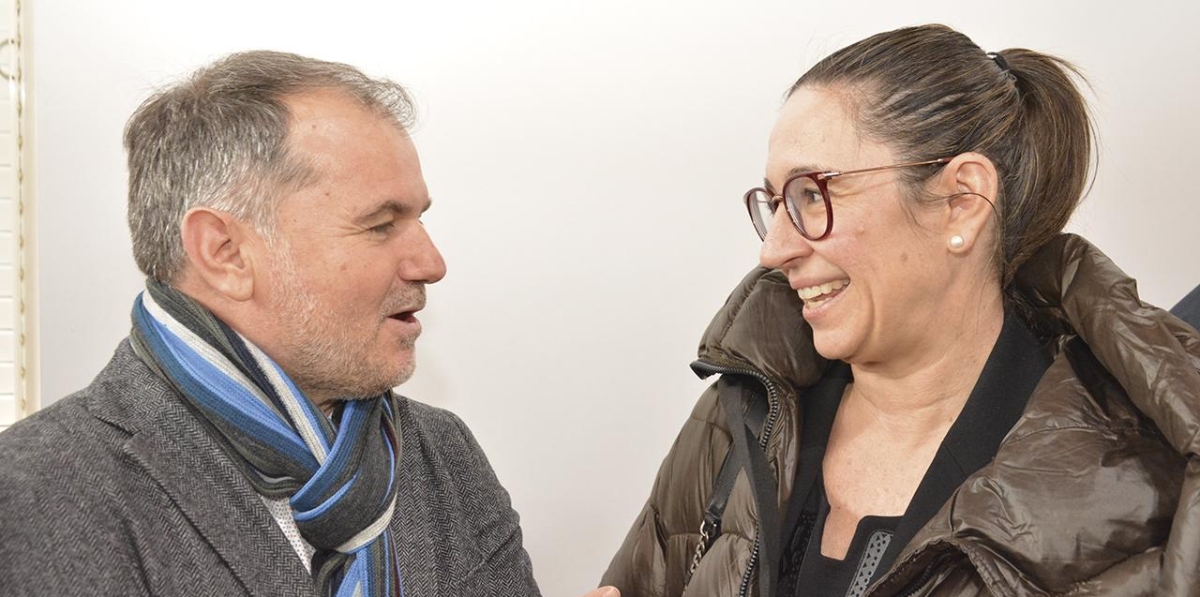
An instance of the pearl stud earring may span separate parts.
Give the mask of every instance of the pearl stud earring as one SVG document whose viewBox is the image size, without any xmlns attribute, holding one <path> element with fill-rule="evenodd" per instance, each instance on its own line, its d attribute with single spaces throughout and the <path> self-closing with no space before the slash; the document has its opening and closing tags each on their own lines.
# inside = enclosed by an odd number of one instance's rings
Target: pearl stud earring
<svg viewBox="0 0 1200 597">
<path fill-rule="evenodd" d="M 953 249 L 959 249 L 963 247 L 965 243 L 963 236 L 955 235 L 949 238 L 949 246 Z"/>
</svg>

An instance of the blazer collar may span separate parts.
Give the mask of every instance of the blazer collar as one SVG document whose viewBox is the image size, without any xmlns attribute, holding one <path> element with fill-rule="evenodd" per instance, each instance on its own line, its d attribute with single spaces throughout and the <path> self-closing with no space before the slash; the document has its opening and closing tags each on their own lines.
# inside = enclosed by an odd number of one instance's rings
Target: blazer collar
<svg viewBox="0 0 1200 597">
<path fill-rule="evenodd" d="M 259 496 L 225 455 L 204 426 L 188 409 L 173 388 L 154 374 L 136 355 L 126 339 L 118 348 L 113 358 L 92 384 L 110 386 L 92 394 L 96 397 L 89 406 L 96 417 L 131 433 L 124 447 L 125 454 L 151 477 L 251 595 L 269 596 L 283 593 L 316 597 L 314 582 Z"/>
</svg>

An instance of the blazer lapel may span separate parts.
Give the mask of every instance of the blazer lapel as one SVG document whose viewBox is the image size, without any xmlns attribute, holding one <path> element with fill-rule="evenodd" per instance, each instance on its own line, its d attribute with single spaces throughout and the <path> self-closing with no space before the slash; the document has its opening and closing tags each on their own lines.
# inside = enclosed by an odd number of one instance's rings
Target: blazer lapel
<svg viewBox="0 0 1200 597">
<path fill-rule="evenodd" d="M 167 494 L 197 531 L 226 564 L 251 595 L 262 596 L 281 595 L 316 595 L 311 576 L 258 496 L 211 440 L 202 441 L 176 422 L 166 427 L 137 434 L 126 444 L 127 453 L 142 466 Z"/>
<path fill-rule="evenodd" d="M 123 449 L 162 489 L 203 539 L 219 556 L 251 596 L 298 595 L 317 597 L 312 578 L 258 495 L 224 454 L 199 421 L 184 405 L 172 388 L 152 373 L 124 342 L 101 377 L 124 386 L 124 390 L 109 403 L 94 409 L 94 414 L 132 433 Z"/>
</svg>

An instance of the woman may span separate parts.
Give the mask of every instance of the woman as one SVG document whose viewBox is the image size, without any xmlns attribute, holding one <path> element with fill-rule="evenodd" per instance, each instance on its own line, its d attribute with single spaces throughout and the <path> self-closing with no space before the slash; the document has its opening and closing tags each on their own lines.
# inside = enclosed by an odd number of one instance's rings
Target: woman
<svg viewBox="0 0 1200 597">
<path fill-rule="evenodd" d="M 629 596 L 1133 595 L 1197 595 L 1200 587 L 1200 336 L 1164 312 L 1139 302 L 1134 283 L 1085 240 L 1061 233 L 1089 181 L 1092 124 L 1067 62 L 1020 48 L 988 55 L 966 37 L 943 26 L 922 26 L 875 35 L 826 57 L 793 85 L 771 136 L 764 186 L 747 192 L 746 202 L 763 244 L 760 267 L 747 277 L 709 327 L 694 368 L 703 375 L 722 374 L 696 407 L 659 472 L 651 496 L 603 579 Z"/>
</svg>

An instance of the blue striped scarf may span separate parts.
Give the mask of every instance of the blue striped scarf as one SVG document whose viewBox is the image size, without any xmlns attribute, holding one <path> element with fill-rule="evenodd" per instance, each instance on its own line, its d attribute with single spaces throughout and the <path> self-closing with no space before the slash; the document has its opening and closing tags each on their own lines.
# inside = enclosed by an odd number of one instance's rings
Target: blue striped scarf
<svg viewBox="0 0 1200 597">
<path fill-rule="evenodd" d="M 140 357 L 178 390 L 259 494 L 270 499 L 289 498 L 296 525 L 304 539 L 315 548 L 311 569 L 320 594 L 333 597 L 404 595 L 391 534 L 385 531 L 395 508 L 400 445 L 393 419 L 390 392 L 372 399 L 347 401 L 330 421 L 267 355 L 190 298 L 165 285 L 148 280 L 147 289 L 137 297 L 133 311 L 133 344 Z"/>
</svg>

